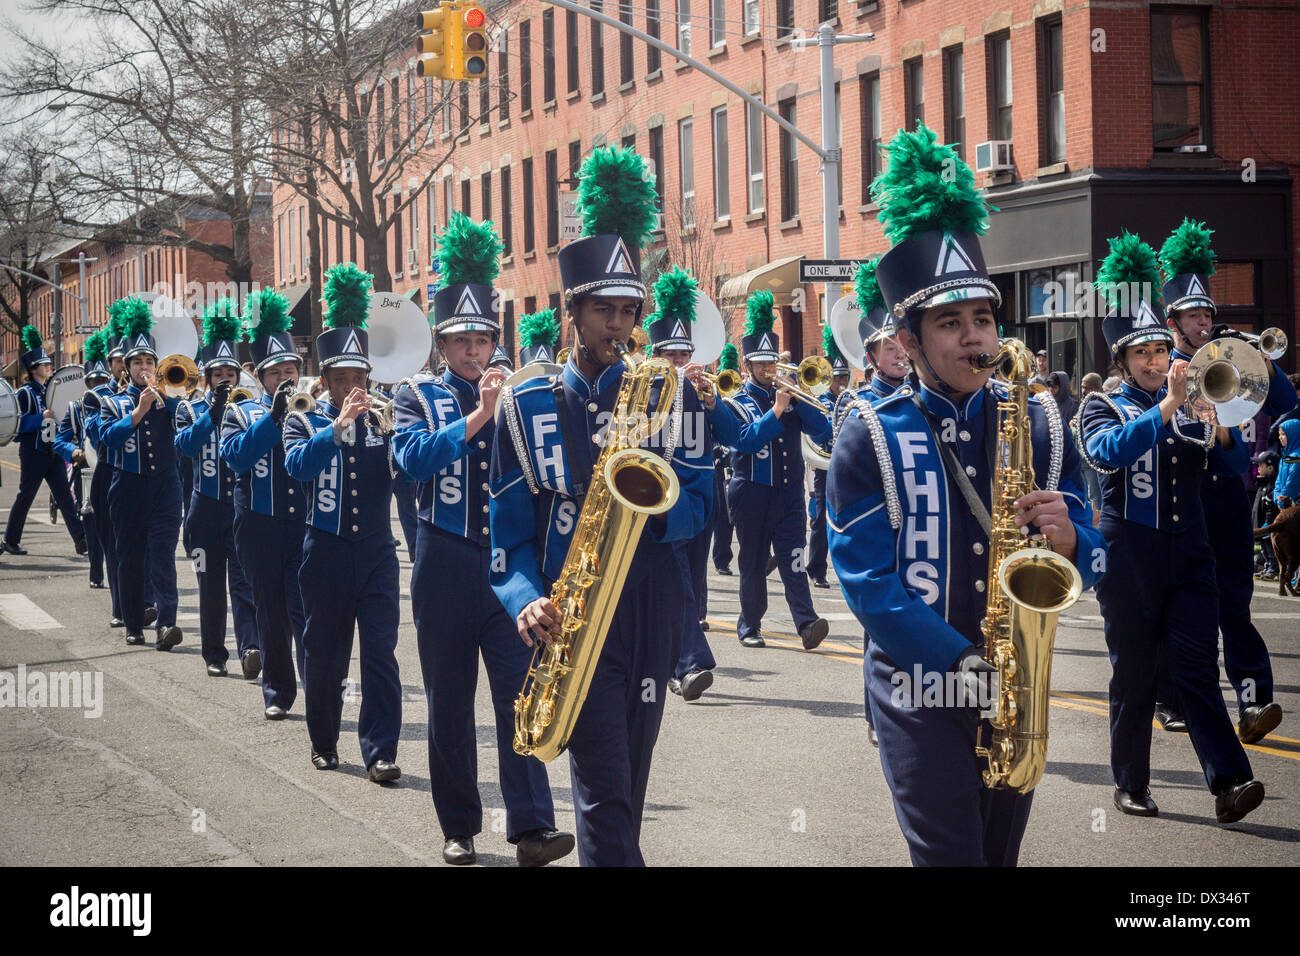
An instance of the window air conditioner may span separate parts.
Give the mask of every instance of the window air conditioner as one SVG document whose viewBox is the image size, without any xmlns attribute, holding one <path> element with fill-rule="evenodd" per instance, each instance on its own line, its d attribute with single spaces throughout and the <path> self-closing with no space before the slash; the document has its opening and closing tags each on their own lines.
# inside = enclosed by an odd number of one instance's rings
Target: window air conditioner
<svg viewBox="0 0 1300 956">
<path fill-rule="evenodd" d="M 976 171 L 981 172 L 993 172 L 1008 171 L 1014 169 L 1012 149 L 1012 141 L 987 141 L 976 145 Z"/>
</svg>

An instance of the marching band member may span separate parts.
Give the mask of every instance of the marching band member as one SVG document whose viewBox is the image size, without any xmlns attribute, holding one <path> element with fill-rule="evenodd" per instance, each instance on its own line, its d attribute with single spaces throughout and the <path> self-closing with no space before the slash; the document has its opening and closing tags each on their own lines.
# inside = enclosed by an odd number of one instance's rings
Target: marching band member
<svg viewBox="0 0 1300 956">
<path fill-rule="evenodd" d="M 413 563 L 415 559 L 418 528 L 418 515 L 417 492 L 415 484 L 399 468 L 393 477 L 393 490 L 395 503 L 409 561 Z M 381 384 L 372 386 L 373 391 L 384 399 L 392 401 L 398 385 Z"/>
<path fill-rule="evenodd" d="M 255 680 L 261 671 L 261 654 L 253 592 L 239 561 L 235 543 L 234 474 L 220 455 L 220 425 L 240 372 L 236 346 L 242 335 L 237 303 L 224 297 L 205 311 L 200 367 L 207 390 L 195 399 L 181 401 L 177 408 L 175 445 L 179 455 L 190 460 L 192 498 L 185 521 L 198 584 L 201 650 L 210 677 L 227 675 L 226 622 L 228 594 L 233 613 L 235 637 L 243 678 Z"/>
<path fill-rule="evenodd" d="M 115 538 L 108 503 L 108 490 L 111 485 L 114 469 L 112 458 L 102 440 L 100 409 L 101 402 L 117 393 L 117 384 L 125 373 L 122 344 L 120 312 L 125 300 L 117 300 L 108 306 L 109 321 L 100 332 L 110 375 L 108 382 L 87 389 L 82 399 L 83 417 L 87 439 L 95 449 L 98 461 L 91 480 L 90 503 L 104 555 L 105 575 L 111 598 L 110 628 L 123 627 L 118 584 L 118 564 Z M 147 585 L 146 601 L 151 604 L 152 598 Z"/>
<path fill-rule="evenodd" d="M 262 662 L 262 685 L 266 720 L 283 720 L 297 695 L 293 658 L 296 649 L 299 676 L 304 673 L 302 637 L 305 624 L 299 581 L 307 506 L 301 484 L 286 473 L 281 429 L 290 394 L 296 387 L 302 364 L 288 330 L 291 324 L 288 300 L 272 290 L 266 288 L 250 300 L 251 314 L 245 317 L 251 352 L 262 391 L 261 397 L 227 406 L 222 417 L 220 455 L 236 476 L 234 531 L 237 557 L 253 592 Z"/>
<path fill-rule="evenodd" d="M 513 752 L 514 702 L 527 675 L 531 655 L 488 581 L 493 558 L 489 517 L 489 468 L 496 435 L 495 408 L 506 375 L 502 369 L 485 370 L 501 331 L 491 284 L 498 271 L 499 243 L 489 223 L 478 224 L 457 212 L 440 240 L 441 271 L 446 283 L 433 298 L 439 354 L 447 361 L 446 371 L 431 381 L 407 384 L 398 391 L 394 447 L 397 464 L 417 482 L 420 524 L 410 591 L 428 710 L 428 743 L 432 798 L 444 839 L 444 861 L 457 866 L 476 862 L 473 838 L 482 831 L 483 808 L 478 785 L 474 704 L 480 655 L 486 668 L 494 713 L 500 785 L 506 811 L 506 836 L 521 866 L 542 866 L 572 851 L 574 836 L 555 829 L 553 802 L 544 764 Z M 559 328 L 550 315 L 520 316 L 521 339 L 527 343 L 522 362 L 550 361 L 547 330 Z"/>
<path fill-rule="evenodd" d="M 59 423 L 53 420 L 53 412 L 45 407 L 45 386 L 53 373 L 52 362 L 45 352 L 39 330 L 28 324 L 21 331 L 22 351 L 19 358 L 30 379 L 17 392 L 18 412 L 21 417 L 17 431 L 21 474 L 18 492 L 9 514 L 0 551 L 20 556 L 28 553 L 20 543 L 29 509 L 43 483 L 48 486 L 73 540 L 76 553 L 83 556 L 87 551 L 85 533 L 72 498 L 65 463 L 54 451 L 54 442 Z"/>
<path fill-rule="evenodd" d="M 359 632 L 362 700 L 358 722 L 361 753 L 370 781 L 386 784 L 401 777 L 395 758 L 401 726 L 401 686 L 395 653 L 399 623 L 399 568 L 391 527 L 393 465 L 390 435 L 369 417 L 367 315 L 372 277 L 349 261 L 328 269 L 322 300 L 327 310 L 324 331 L 316 339 L 317 356 L 329 397 L 318 399 L 312 411 L 289 411 L 283 422 L 284 467 L 289 477 L 304 483 L 307 500 L 306 533 L 298 579 L 305 613 L 303 680 L 312 764 L 321 771 L 339 768 L 337 747 L 354 632 Z"/>
<path fill-rule="evenodd" d="M 881 764 L 914 865 L 1015 865 L 1034 794 L 985 788 L 981 774 L 987 762 L 975 754 L 983 684 L 993 669 L 983 660 L 980 622 L 987 608 L 988 532 L 963 498 L 975 496 L 986 514 L 991 508 L 997 403 L 1007 392 L 976 364 L 977 355 L 997 352 L 999 292 L 984 267 L 978 236 L 986 226 L 986 204 L 976 191 L 972 171 L 924 125 L 893 140 L 886 171 L 872 186 L 886 234 L 895 244 L 880 260 L 877 275 L 883 299 L 899 323 L 897 336 L 911 359 L 916 377 L 876 405 L 859 399 L 835 439 L 827 486 L 830 557 L 849 605 L 870 636 L 863 667 L 871 726 L 878 732 Z M 1097 580 L 1105 546 L 1091 524 L 1069 432 L 1042 402 L 1028 401 L 1035 473 L 1042 488 L 1019 498 L 1017 524 L 1036 527 L 1058 554 L 1078 564 L 1085 588 Z M 944 677 L 940 685 L 958 692 L 919 701 L 920 687 L 903 694 L 915 672 Z"/>
<path fill-rule="evenodd" d="M 520 357 L 521 367 L 534 363 L 543 363 L 554 364 L 556 360 L 556 347 L 559 341 L 560 327 L 553 308 L 548 308 L 535 313 L 520 316 L 518 327 L 519 340 L 521 344 Z"/>
<path fill-rule="evenodd" d="M 104 589 L 104 551 L 99 520 L 93 509 L 94 472 L 89 489 L 82 488 L 81 474 L 87 461 L 83 447 L 87 438 L 85 409 L 81 400 L 70 404 L 56 435 L 54 446 L 56 453 L 74 467 L 71 485 L 84 528 L 90 562 L 89 584 L 92 589 Z M 106 351 L 102 329 L 89 336 L 83 346 L 85 389 L 92 390 L 109 382 L 110 373 L 104 358 Z"/>
<path fill-rule="evenodd" d="M 654 228 L 654 180 L 636 153 L 615 146 L 596 149 L 583 163 L 580 194 L 585 236 L 561 248 L 559 256 L 567 310 L 578 340 L 560 377 L 537 376 L 503 397 L 502 425 L 513 423 L 494 445 L 491 487 L 492 586 L 526 643 L 551 640 L 563 620 L 547 594 L 564 566 L 581 507 L 626 368 L 614 343 L 629 342 L 646 297 L 639 266 L 641 244 Z M 634 554 L 592 681 L 568 745 L 581 865 L 642 865 L 639 835 L 652 753 L 662 717 L 665 687 L 678 655 L 680 628 L 661 625 L 683 619 L 682 577 L 672 554 L 672 542 L 690 539 L 704 527 L 710 502 L 710 465 L 707 448 L 691 451 L 678 445 L 672 453 L 672 466 L 680 482 L 680 495 L 669 510 L 648 520 Z M 652 390 L 649 412 L 656 408 L 657 387 Z"/>
<path fill-rule="evenodd" d="M 156 386 L 155 371 L 158 358 L 152 333 L 153 321 L 149 304 L 132 297 L 123 305 L 124 357 L 130 383 L 124 391 L 100 401 L 100 435 L 113 460 L 115 470 L 107 497 L 117 552 L 119 599 L 127 633 L 126 644 L 143 645 L 146 620 L 146 575 L 151 579 L 156 608 L 157 650 L 168 651 L 182 641 L 183 633 L 176 623 L 178 604 L 175 556 L 180 527 L 180 483 L 176 463 L 173 422 L 177 400 L 164 398 Z"/>
<path fill-rule="evenodd" d="M 721 442 L 732 449 L 732 476 L 726 498 L 739 543 L 741 613 L 736 627 L 743 647 L 765 647 L 760 627 L 768 606 L 767 579 L 769 554 L 775 552 L 787 602 L 805 650 L 815 649 L 829 632 L 828 622 L 816 615 L 803 562 L 806 523 L 800 431 L 819 442 L 830 437 L 830 420 L 806 403 L 790 398 L 797 387 L 788 376 L 777 379 L 778 337 L 773 330 L 773 294 L 763 289 L 750 296 L 742 350 L 750 378 L 736 397 L 714 404 L 706 397 L 709 421 Z"/>
<path fill-rule="evenodd" d="M 1080 431 L 1089 460 L 1101 476 L 1103 507 L 1100 529 L 1109 545 L 1109 567 L 1097 590 L 1112 667 L 1110 687 L 1111 763 L 1116 785 L 1114 803 L 1123 813 L 1153 817 L 1159 812 L 1149 793 L 1151 725 L 1155 702 L 1157 658 L 1162 652 L 1221 823 L 1236 822 L 1261 804 L 1264 792 L 1229 721 L 1219 685 L 1217 658 L 1218 605 L 1214 556 L 1207 534 L 1200 488 L 1211 442 L 1231 443 L 1226 431 L 1185 417 L 1187 362 L 1168 359 L 1174 336 L 1159 321 L 1147 297 L 1160 281 L 1154 250 L 1131 233 L 1110 240 L 1111 251 L 1096 275 L 1101 286 L 1112 291 L 1112 307 L 1103 321 L 1103 332 L 1125 380 L 1110 395 L 1092 394 L 1080 415 Z"/>
<path fill-rule="evenodd" d="M 732 541 L 734 532 L 726 502 L 726 490 L 731 474 L 730 466 L 731 450 L 719 442 L 714 432 L 714 465 L 713 506 L 711 510 L 710 525 L 712 540 L 712 559 L 716 572 L 723 576 L 732 576 L 730 565 L 733 556 Z M 718 365 L 719 372 L 730 370 L 739 373 L 739 350 L 734 343 L 728 342 L 723 346 Z M 701 616 L 707 615 L 707 605 L 701 604 Z"/>
<path fill-rule="evenodd" d="M 879 256 L 860 265 L 855 281 L 855 292 L 860 306 L 859 335 L 864 345 L 864 355 L 868 369 L 873 371 L 867 384 L 857 392 L 859 397 L 874 404 L 891 395 L 903 384 L 912 370 L 911 360 L 896 336 L 897 329 L 894 317 L 885 306 L 876 278 Z"/>
<path fill-rule="evenodd" d="M 1237 695 L 1240 739 L 1247 744 L 1259 741 L 1279 725 L 1283 708 L 1273 700 L 1273 674 L 1267 646 L 1251 620 L 1250 605 L 1254 590 L 1253 569 L 1254 545 L 1250 501 L 1242 479 L 1252 452 L 1255 424 L 1253 420 L 1230 432 L 1235 436 L 1234 448 L 1212 447 L 1202 492 L 1206 528 L 1215 560 L 1215 577 L 1219 598 L 1219 627 L 1222 633 L 1224 669 Z M 1216 306 L 1209 294 L 1208 279 L 1214 272 L 1214 254 L 1209 243 L 1212 232 L 1203 224 L 1185 218 L 1160 249 L 1160 261 L 1167 280 L 1161 294 L 1166 304 L 1166 325 L 1174 332 L 1173 359 L 1189 362 L 1201 345 L 1233 330 L 1225 326 L 1212 329 Z M 1272 361 L 1266 359 L 1270 377 L 1268 393 L 1261 411 L 1274 419 L 1297 405 L 1297 391 Z M 1158 687 L 1157 707 L 1177 703 Z"/>
<path fill-rule="evenodd" d="M 826 508 L 825 491 L 826 469 L 817 467 L 813 472 L 813 489 L 810 508 L 810 535 L 808 549 L 807 573 L 814 587 L 825 589 L 831 587 L 826 580 L 828 551 L 826 533 Z M 827 322 L 823 327 L 823 352 L 831 364 L 833 373 L 831 387 L 818 398 L 833 424 L 836 405 L 841 396 L 848 393 L 848 387 L 852 377 L 852 369 L 838 349 L 831 324 Z M 829 439 L 819 444 L 822 450 L 829 455 L 831 443 Z"/>
</svg>

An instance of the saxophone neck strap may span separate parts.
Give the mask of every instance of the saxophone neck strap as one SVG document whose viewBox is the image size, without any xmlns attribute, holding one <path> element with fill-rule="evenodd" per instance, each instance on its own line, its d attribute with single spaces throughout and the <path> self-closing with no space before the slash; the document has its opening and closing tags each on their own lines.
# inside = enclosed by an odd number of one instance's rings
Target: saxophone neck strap
<svg viewBox="0 0 1300 956">
<path fill-rule="evenodd" d="M 913 403 L 922 414 L 931 432 L 948 476 L 958 488 L 972 513 L 979 522 L 986 535 L 991 536 L 991 516 L 950 446 L 941 439 L 938 424 L 922 402 L 918 389 L 914 389 L 910 397 Z M 996 440 L 996 428 L 989 425 L 988 416 L 989 395 L 985 395 L 982 413 L 984 417 L 984 437 L 985 449 L 992 474 Z"/>
</svg>

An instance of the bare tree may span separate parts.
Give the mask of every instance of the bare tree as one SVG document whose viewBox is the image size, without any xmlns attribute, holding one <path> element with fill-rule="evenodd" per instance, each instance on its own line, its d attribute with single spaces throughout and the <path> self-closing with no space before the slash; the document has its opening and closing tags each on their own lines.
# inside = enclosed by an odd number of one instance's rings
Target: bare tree
<svg viewBox="0 0 1300 956">
<path fill-rule="evenodd" d="M 683 202 L 680 197 L 670 197 L 665 195 L 662 200 L 661 240 L 646 248 L 642 255 L 642 279 L 650 289 L 661 273 L 675 266 L 683 268 L 695 278 L 701 291 L 716 302 L 718 293 L 716 271 L 719 252 L 717 234 L 710 228 L 697 222 L 692 201 Z"/>
<path fill-rule="evenodd" d="M 0 169 L 0 326 L 16 332 L 30 322 L 32 298 L 44 286 L 40 281 L 13 269 L 35 274 L 50 247 L 60 238 L 51 193 L 55 187 L 56 168 L 51 159 L 51 145 L 38 135 L 26 130 L 0 139 L 0 156 L 5 157 Z"/>
</svg>

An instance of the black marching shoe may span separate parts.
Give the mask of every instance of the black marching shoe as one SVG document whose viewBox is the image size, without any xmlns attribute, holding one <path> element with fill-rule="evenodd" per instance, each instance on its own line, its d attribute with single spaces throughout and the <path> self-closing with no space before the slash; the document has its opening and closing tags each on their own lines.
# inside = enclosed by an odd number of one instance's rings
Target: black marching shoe
<svg viewBox="0 0 1300 956">
<path fill-rule="evenodd" d="M 339 766 L 339 758 L 337 752 L 332 750 L 320 751 L 313 749 L 311 753 L 311 762 L 317 770 L 337 770 Z"/>
<path fill-rule="evenodd" d="M 1264 798 L 1265 792 L 1263 784 L 1255 778 L 1239 784 L 1216 796 L 1215 801 L 1216 820 L 1221 824 L 1230 824 L 1238 821 L 1260 806 Z"/>
<path fill-rule="evenodd" d="M 573 834 L 546 828 L 531 831 L 521 836 L 516 846 L 517 861 L 518 867 L 541 867 L 570 853 L 576 844 Z"/>
<path fill-rule="evenodd" d="M 732 576 L 733 573 L 729 566 L 715 566 L 715 570 L 718 575 L 725 576 Z"/>
<path fill-rule="evenodd" d="M 156 649 L 159 651 L 169 651 L 174 647 L 182 642 L 183 638 L 183 633 L 181 629 L 174 625 L 170 625 L 157 628 L 157 636 Z"/>
<path fill-rule="evenodd" d="M 1279 703 L 1272 702 L 1262 705 L 1252 705 L 1243 710 L 1238 727 L 1239 738 L 1244 744 L 1254 743 L 1262 739 L 1280 724 L 1282 716 L 1282 709 Z"/>
<path fill-rule="evenodd" d="M 74 543 L 74 549 L 78 555 L 86 555 L 88 550 L 86 539 L 83 537 L 75 540 Z"/>
<path fill-rule="evenodd" d="M 674 694 L 680 696 L 682 695 L 682 684 L 680 678 L 673 677 L 668 679 L 667 686 L 669 691 Z"/>
<path fill-rule="evenodd" d="M 701 619 L 699 622 L 700 630 L 707 633 L 710 629 L 710 625 L 707 620 Z"/>
<path fill-rule="evenodd" d="M 873 726 L 868 723 L 869 741 L 872 746 L 878 748 L 879 746 L 878 736 Z"/>
<path fill-rule="evenodd" d="M 241 665 L 243 676 L 246 680 L 251 680 L 255 679 L 259 676 L 262 665 L 260 650 L 256 648 L 249 648 L 241 657 Z"/>
<path fill-rule="evenodd" d="M 680 679 L 680 692 L 685 701 L 695 701 L 713 684 L 714 676 L 710 670 L 698 669 L 693 669 Z"/>
<path fill-rule="evenodd" d="M 396 781 L 402 775 L 399 766 L 394 762 L 378 758 L 368 769 L 368 776 L 371 781 L 377 783 L 384 783 Z"/>
<path fill-rule="evenodd" d="M 264 714 L 266 719 L 276 721 L 285 719 L 287 716 L 287 710 L 279 705 L 270 705 L 265 708 Z"/>
<path fill-rule="evenodd" d="M 805 650 L 813 650 L 821 644 L 829 632 L 829 624 L 824 618 L 819 618 L 800 628 L 799 633 L 803 646 Z"/>
<path fill-rule="evenodd" d="M 88 586 L 92 589 L 103 589 L 107 586 L 101 581 L 98 582 L 94 581 L 90 581 Z"/>
<path fill-rule="evenodd" d="M 763 638 L 758 634 L 746 636 L 739 639 L 742 646 L 749 648 L 763 648 L 766 646 Z"/>
<path fill-rule="evenodd" d="M 812 585 L 817 588 L 822 589 L 829 589 L 830 585 L 827 581 L 824 576 L 822 577 L 812 578 Z"/>
<path fill-rule="evenodd" d="M 0 551 L 7 552 L 12 555 L 21 556 L 27 555 L 28 551 L 15 544 L 6 541 L 0 542 Z"/>
<path fill-rule="evenodd" d="M 206 668 L 207 677 L 222 677 L 227 676 L 228 672 L 226 664 L 222 663 L 220 664 L 208 664 Z"/>
<path fill-rule="evenodd" d="M 146 606 L 144 614 L 144 623 L 146 627 L 152 625 L 157 621 L 158 615 L 157 608 L 154 606 Z"/>
<path fill-rule="evenodd" d="M 470 865 L 476 863 L 476 855 L 472 837 L 450 837 L 445 842 L 443 852 L 443 858 L 446 863 L 452 865 Z"/>
<path fill-rule="evenodd" d="M 1186 721 L 1183 715 L 1170 705 L 1156 702 L 1154 716 L 1164 730 L 1175 733 L 1188 733 Z"/>
<path fill-rule="evenodd" d="M 145 639 L 142 633 L 134 633 L 128 632 L 125 639 L 126 645 L 136 646 L 145 644 Z"/>
<path fill-rule="evenodd" d="M 110 619 L 109 628 L 122 628 L 125 626 L 125 622 L 120 618 L 114 617 Z"/>
<path fill-rule="evenodd" d="M 1114 795 L 1114 803 L 1117 809 L 1126 814 L 1144 817 L 1154 817 L 1158 815 L 1158 807 L 1150 796 L 1149 789 L 1145 788 L 1140 792 L 1129 792 L 1116 787 Z"/>
</svg>

